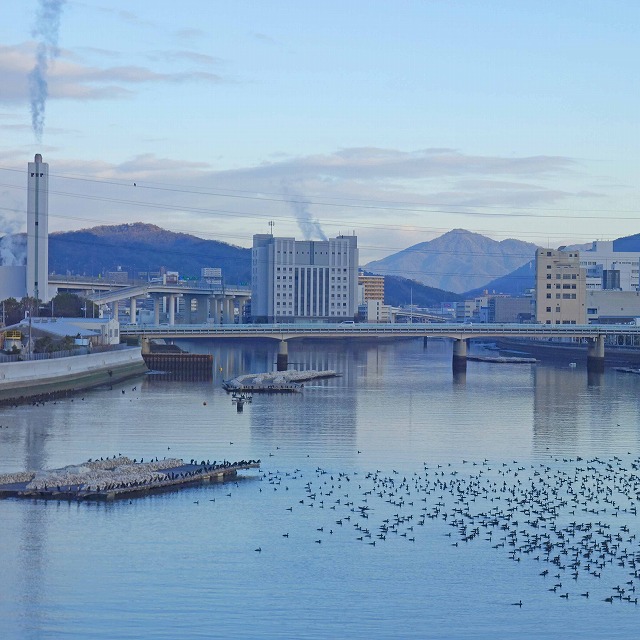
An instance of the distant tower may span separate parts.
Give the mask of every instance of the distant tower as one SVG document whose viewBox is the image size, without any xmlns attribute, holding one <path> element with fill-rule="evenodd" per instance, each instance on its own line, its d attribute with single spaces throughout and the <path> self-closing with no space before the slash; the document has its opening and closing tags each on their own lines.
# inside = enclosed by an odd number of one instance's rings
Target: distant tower
<svg viewBox="0 0 640 640">
<path fill-rule="evenodd" d="M 36 154 L 33 162 L 28 163 L 27 231 L 27 295 L 48 302 L 49 298 L 48 285 L 48 177 L 49 167 L 48 163 L 43 163 L 41 154 Z"/>
</svg>

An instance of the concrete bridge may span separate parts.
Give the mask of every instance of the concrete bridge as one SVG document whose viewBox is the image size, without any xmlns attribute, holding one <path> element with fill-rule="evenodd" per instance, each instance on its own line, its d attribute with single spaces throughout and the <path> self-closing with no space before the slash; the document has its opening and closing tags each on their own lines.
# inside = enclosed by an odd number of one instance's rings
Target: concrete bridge
<svg viewBox="0 0 640 640">
<path fill-rule="evenodd" d="M 466 370 L 468 340 L 474 338 L 496 338 L 500 337 L 545 339 L 562 337 L 587 339 L 588 370 L 596 372 L 604 370 L 605 337 L 610 336 L 640 336 L 640 325 L 608 325 L 486 324 L 469 325 L 454 323 L 421 324 L 310 323 L 306 324 L 237 324 L 215 325 L 208 324 L 192 325 L 121 325 L 122 337 L 133 336 L 150 339 L 159 338 L 202 338 L 206 339 L 221 338 L 266 338 L 279 341 L 278 370 L 285 370 L 288 363 L 287 341 L 296 338 L 334 339 L 339 338 L 376 338 L 437 337 L 453 339 L 453 356 L 452 365 L 455 373 Z"/>
</svg>

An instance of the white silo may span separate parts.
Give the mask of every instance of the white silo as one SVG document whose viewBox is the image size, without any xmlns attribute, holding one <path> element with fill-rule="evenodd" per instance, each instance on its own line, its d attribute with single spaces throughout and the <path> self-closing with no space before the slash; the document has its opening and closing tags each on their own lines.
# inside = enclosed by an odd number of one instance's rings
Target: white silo
<svg viewBox="0 0 640 640">
<path fill-rule="evenodd" d="M 27 231 L 27 295 L 37 298 L 44 302 L 48 302 L 50 298 L 48 288 L 48 182 L 49 164 L 43 162 L 41 154 L 36 154 L 33 162 L 28 163 Z"/>
</svg>

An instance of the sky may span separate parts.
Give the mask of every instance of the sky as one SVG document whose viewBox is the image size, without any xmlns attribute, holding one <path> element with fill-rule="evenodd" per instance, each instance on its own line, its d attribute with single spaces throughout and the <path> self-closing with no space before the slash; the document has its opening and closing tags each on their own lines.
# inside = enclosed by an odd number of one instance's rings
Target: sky
<svg viewBox="0 0 640 640">
<path fill-rule="evenodd" d="M 516 238 L 551 247 L 640 233 L 639 179 L 640 115 L 640 3 L 635 0 L 334 0 L 239 0 L 125 1 L 3 0 L 0 15 L 0 235 L 26 230 L 26 165 L 39 152 L 50 169 L 49 230 L 61 231 L 140 221 L 249 248 L 254 233 L 272 233 L 310 239 L 357 233 L 362 265 L 462 227 L 497 240 Z"/>
</svg>

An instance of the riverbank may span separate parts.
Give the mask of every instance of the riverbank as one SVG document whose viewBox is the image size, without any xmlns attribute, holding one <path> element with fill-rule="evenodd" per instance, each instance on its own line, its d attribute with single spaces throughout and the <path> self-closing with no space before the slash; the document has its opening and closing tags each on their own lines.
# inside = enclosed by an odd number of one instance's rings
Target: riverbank
<svg viewBox="0 0 640 640">
<path fill-rule="evenodd" d="M 107 351 L 47 360 L 33 360 L 0 364 L 0 404 L 15 404 L 28 401 L 49 399 L 103 385 L 111 385 L 148 371 L 139 347 L 126 347 Z"/>
</svg>

